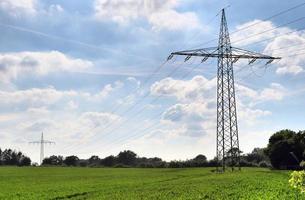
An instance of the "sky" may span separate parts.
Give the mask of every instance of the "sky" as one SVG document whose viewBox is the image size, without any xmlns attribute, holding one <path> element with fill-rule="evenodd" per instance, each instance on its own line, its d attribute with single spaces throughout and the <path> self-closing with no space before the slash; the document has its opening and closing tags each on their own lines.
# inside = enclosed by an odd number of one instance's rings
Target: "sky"
<svg viewBox="0 0 305 200">
<path fill-rule="evenodd" d="M 56 145 L 45 145 L 45 156 L 56 155 L 76 155 L 82 158 L 88 158 L 92 155 L 103 157 L 128 149 L 136 152 L 139 156 L 160 157 L 165 160 L 179 160 L 190 159 L 201 153 L 212 159 L 216 153 L 216 82 L 217 60 L 211 58 L 201 64 L 201 59 L 192 57 L 189 61 L 184 62 L 184 57 L 176 57 L 166 62 L 168 55 L 174 51 L 217 46 L 220 21 L 219 11 L 225 6 L 232 46 L 262 53 L 283 58 L 267 66 L 263 60 L 248 66 L 248 60 L 240 60 L 234 65 L 240 147 L 243 152 L 251 152 L 254 147 L 266 147 L 270 135 L 281 129 L 303 130 L 305 98 L 305 52 L 301 50 L 305 46 L 304 6 L 302 1 L 293 0 L 289 1 L 237 0 L 233 1 L 197 0 L 40 0 L 1 0 L 0 7 L 0 148 L 12 148 L 23 152 L 35 162 L 39 162 L 39 145 L 29 145 L 29 141 L 39 141 L 42 131 L 46 140 L 57 142 Z"/>
</svg>

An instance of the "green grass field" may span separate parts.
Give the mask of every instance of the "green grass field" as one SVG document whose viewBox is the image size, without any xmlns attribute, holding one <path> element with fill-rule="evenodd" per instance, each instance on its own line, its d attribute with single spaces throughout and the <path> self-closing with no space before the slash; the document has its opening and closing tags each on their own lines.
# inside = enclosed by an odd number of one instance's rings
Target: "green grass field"
<svg viewBox="0 0 305 200">
<path fill-rule="evenodd" d="M 252 168 L 244 169 L 240 172 L 217 174 L 211 172 L 212 168 L 180 169 L 129 169 L 87 168 L 29 168 L 7 167 L 0 167 L 0 199 L 33 199 L 37 200 L 48 199 L 135 199 L 233 199 L 258 199 L 265 200 L 272 199 L 276 200 L 283 199 L 291 200 L 298 199 L 305 199 L 289 187 L 288 182 L 290 172 L 286 171 L 271 171 L 267 169 Z"/>
</svg>

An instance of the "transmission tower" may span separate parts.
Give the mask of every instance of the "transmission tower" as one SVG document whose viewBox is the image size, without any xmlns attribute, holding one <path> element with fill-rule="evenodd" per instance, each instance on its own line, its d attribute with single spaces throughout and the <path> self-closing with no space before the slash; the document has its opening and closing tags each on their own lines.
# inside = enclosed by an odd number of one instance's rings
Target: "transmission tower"
<svg viewBox="0 0 305 200">
<path fill-rule="evenodd" d="M 42 164 L 44 157 L 44 145 L 47 144 L 55 144 L 55 142 L 46 140 L 44 140 L 43 132 L 42 132 L 40 141 L 33 141 L 28 143 L 33 144 L 40 144 L 40 165 Z"/>
<path fill-rule="evenodd" d="M 172 59 L 174 55 L 179 55 L 186 56 L 185 62 L 189 60 L 193 56 L 198 57 L 202 57 L 202 62 L 205 62 L 209 58 L 218 58 L 217 79 L 217 110 L 216 149 L 216 155 L 218 164 L 217 167 L 217 171 L 225 172 L 226 166 L 231 166 L 233 171 L 236 166 L 240 171 L 240 155 L 238 131 L 237 119 L 236 104 L 234 81 L 233 64 L 237 62 L 240 59 L 249 59 L 249 64 L 253 64 L 256 60 L 261 59 L 267 60 L 266 65 L 277 59 L 281 59 L 278 57 L 274 57 L 242 49 L 231 46 L 230 38 L 224 8 L 221 13 L 222 13 L 218 47 L 204 48 L 200 49 L 180 51 L 171 53 L 167 60 Z"/>
</svg>

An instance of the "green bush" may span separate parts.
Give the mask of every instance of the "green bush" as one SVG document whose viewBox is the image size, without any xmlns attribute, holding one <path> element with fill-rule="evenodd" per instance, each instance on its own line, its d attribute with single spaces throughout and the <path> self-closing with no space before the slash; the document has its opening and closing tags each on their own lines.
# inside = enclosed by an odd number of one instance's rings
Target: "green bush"
<svg viewBox="0 0 305 200">
<path fill-rule="evenodd" d="M 293 173 L 292 171 L 291 177 L 289 181 L 289 182 L 292 187 L 297 189 L 301 191 L 301 193 L 304 193 L 305 191 L 305 171 L 294 171 Z"/>
</svg>

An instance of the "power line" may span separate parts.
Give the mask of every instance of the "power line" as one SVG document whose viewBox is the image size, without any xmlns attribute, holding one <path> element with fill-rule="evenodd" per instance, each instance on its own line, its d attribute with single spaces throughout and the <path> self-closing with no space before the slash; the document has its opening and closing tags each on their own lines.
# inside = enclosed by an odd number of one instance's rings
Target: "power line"
<svg viewBox="0 0 305 200">
<path fill-rule="evenodd" d="M 241 29 L 239 29 L 231 33 L 231 36 L 241 31 L 245 30 L 249 28 L 257 25 L 263 22 L 277 17 L 284 14 L 301 7 L 305 5 L 305 2 L 302 3 L 297 5 L 281 11 L 269 17 L 263 19 L 262 21 L 252 24 Z M 208 41 L 192 47 L 190 48 L 202 47 L 200 46 L 205 45 L 218 40 L 218 38 L 214 38 L 214 39 Z"/>
<path fill-rule="evenodd" d="M 299 19 L 291 21 L 291 22 L 286 23 L 286 24 L 291 23 L 292 23 L 301 19 L 302 19 L 304 18 L 299 18 Z M 131 110 L 132 109 L 128 109 L 126 113 L 125 111 L 124 114 L 125 114 Z M 109 132 L 111 132 L 117 128 L 116 126 L 115 128 L 114 128 Z M 145 107 L 141 109 L 141 113 L 143 111 Z M 255 73 L 253 71 L 252 69 L 252 73 Z M 122 125 L 119 125 L 120 128 Z M 275 29 L 277 28 L 273 28 L 273 30 Z M 109 127 L 111 126 L 107 126 L 107 128 Z M 135 114 L 137 115 L 140 113 Z M 262 32 L 264 33 L 265 32 L 267 31 Z M 266 30 L 269 31 L 271 30 Z M 262 34 L 262 33 L 258 33 L 261 34 Z M 149 95 L 144 95 L 147 96 Z M 281 26 L 283 26 L 282 24 Z M 143 100 L 142 98 L 141 100 Z M 137 103 L 136 105 L 138 105 Z M 129 119 L 128 121 L 130 121 Z"/>
<path fill-rule="evenodd" d="M 2 23 L 0 23 L 0 26 L 23 32 L 25 32 L 51 39 L 58 40 L 81 46 L 92 49 L 96 50 L 105 51 L 117 54 L 123 54 L 134 57 L 144 60 L 151 60 L 140 56 L 136 55 L 123 51 L 115 50 L 110 48 L 102 47 L 91 44 L 86 43 L 75 40 L 69 39 L 62 37 L 49 34 L 35 30 L 18 26 Z"/>
<path fill-rule="evenodd" d="M 147 134 L 148 133 L 143 133 L 145 130 L 148 130 L 152 128 L 158 127 L 163 124 L 161 124 L 159 122 L 155 123 L 154 123 L 148 127 L 144 127 L 146 128 L 140 130 L 138 129 L 137 128 L 135 134 L 127 136 L 128 137 L 121 138 L 116 141 L 114 141 L 111 143 L 107 143 L 107 145 L 103 148 L 110 147 L 108 146 L 119 144 L 119 143 L 127 140 L 134 139 L 138 137 L 141 137 Z M 245 65 L 245 66 L 240 68 L 235 74 L 236 75 L 243 71 L 246 67 L 250 67 L 250 65 Z M 250 73 L 250 74 L 244 77 L 237 80 L 237 81 L 245 79 L 249 77 L 252 73 Z M 153 118 L 159 117 L 165 112 L 163 111 L 157 115 Z M 214 130 L 216 128 L 210 128 L 208 129 L 202 129 L 202 131 Z M 178 115 L 171 120 L 173 121 L 177 120 L 179 117 Z M 208 81 L 202 85 L 202 87 L 211 82 Z M 261 66 L 264 67 L 265 67 L 265 65 Z M 133 132 L 134 132 L 134 130 L 130 131 Z M 185 106 L 189 106 L 191 105 L 187 105 Z M 137 134 L 139 133 L 141 133 L 143 134 Z"/>
<path fill-rule="evenodd" d="M 194 69 L 197 69 L 195 68 L 199 67 L 200 63 L 199 65 L 195 65 L 195 67 L 194 67 L 187 73 L 183 75 L 182 79 L 184 79 L 192 73 Z M 154 116 L 159 117 L 161 115 L 163 115 L 161 114 L 165 111 L 161 111 L 161 112 Z M 163 96 L 164 95 L 158 95 L 156 99 L 154 100 L 156 100 Z M 169 86 L 172 87 L 176 84 L 174 83 Z M 103 147 L 108 147 L 110 143 L 107 143 L 106 146 Z M 155 126 L 159 123 L 155 123 L 152 127 L 150 127 L 151 129 L 154 125 Z M 135 130 L 132 130 L 132 132 L 137 131 L 137 129 L 133 129 Z M 155 102 L 150 102 L 150 104 L 154 103 Z M 124 139 L 122 138 L 118 139 L 120 140 Z M 147 129 L 147 128 L 148 127 L 144 128 Z"/>
<path fill-rule="evenodd" d="M 112 131 L 109 131 L 109 134 L 106 135 L 108 135 L 113 131 L 116 129 L 118 130 L 123 127 L 122 125 L 126 124 L 128 122 L 133 119 L 144 111 L 145 111 L 145 107 L 142 108 L 142 109 L 137 112 L 137 113 L 126 120 L 121 124 L 121 126 L 116 127 L 110 130 Z M 188 73 L 184 74 L 181 78 L 183 79 L 185 78 L 197 68 L 199 67 L 200 63 L 199 64 L 194 66 Z M 159 100 L 162 96 L 163 95 L 159 95 L 156 97 L 150 102 L 147 104 L 152 104 Z M 170 87 L 174 86 L 176 84 L 172 84 Z"/>
<path fill-rule="evenodd" d="M 137 101 L 130 107 L 121 114 L 122 115 L 124 116 L 125 115 L 138 105 L 146 98 L 148 97 L 150 93 L 149 92 L 147 93 Z M 114 128 L 110 130 L 114 130 L 116 128 L 115 123 L 119 122 L 119 119 L 117 118 L 115 119 L 109 123 L 104 127 L 102 127 L 104 131 L 110 128 L 111 128 L 112 125 L 114 125 Z M 181 62 L 181 63 L 172 70 L 171 70 L 169 74 L 167 74 L 167 77 L 173 75 L 179 68 L 185 62 Z M 142 112 L 144 111 L 145 107 L 139 112 L 135 115 L 139 115 Z M 95 127 L 88 132 L 91 132 L 97 128 L 99 127 L 97 126 Z M 153 102 L 157 101 L 156 97 L 155 99 L 151 101 Z M 95 139 L 98 139 L 98 136 L 94 136 Z M 128 120 L 126 120 L 121 123 L 121 124 L 126 122 Z M 71 145 L 72 149 L 75 145 Z M 122 126 L 120 124 L 116 126 L 118 126 Z M 66 146 L 65 151 L 67 148 Z M 109 132 L 108 130 L 107 133 Z"/>
<path fill-rule="evenodd" d="M 289 25 L 294 23 L 305 19 L 305 17 L 301 17 L 296 19 L 283 24 L 275 27 L 276 28 L 272 28 L 256 34 L 253 34 L 249 36 L 247 36 L 247 38 L 240 39 L 235 41 L 232 41 L 232 44 L 235 44 L 245 40 L 249 40 L 247 39 L 252 38 L 258 35 L 260 35 L 270 31 L 275 30 L 284 26 Z"/>
<path fill-rule="evenodd" d="M 135 134 L 124 136 L 126 137 L 121 137 L 116 139 L 110 143 L 108 143 L 104 146 L 102 147 L 105 149 L 111 146 L 112 145 L 118 144 L 126 140 L 133 139 L 133 138 L 145 135 L 146 133 L 143 134 L 144 131 L 153 128 L 158 127 L 163 124 L 161 124 L 158 122 L 156 122 L 151 125 L 140 130 L 139 128 L 134 129 L 128 132 L 132 132 Z M 161 112 L 154 116 L 153 118 L 159 118 L 164 112 L 165 111 L 161 111 Z M 246 67 L 242 67 L 234 74 L 236 75 L 243 71 L 245 68 Z M 201 86 L 201 87 L 205 86 L 205 85 L 210 83 L 210 81 L 208 81 Z M 177 117 L 179 116 L 175 117 L 174 116 L 173 121 L 174 121 L 179 118 Z M 203 131 L 205 131 L 210 130 L 212 129 L 203 129 Z M 191 105 L 187 105 L 185 106 L 189 106 Z M 248 66 L 250 65 L 245 65 Z M 140 132 L 140 136 L 139 134 Z"/>
<path fill-rule="evenodd" d="M 111 143 L 109 143 L 105 146 L 103 147 L 107 147 L 111 145 L 119 143 L 125 140 L 129 140 L 130 139 L 138 136 L 139 130 L 136 130 L 135 134 L 134 134 L 130 136 L 130 135 L 126 137 L 121 138 L 118 140 L 116 140 Z M 139 131 L 141 132 L 145 130 L 153 128 L 157 126 L 159 122 L 157 123 L 155 123 L 148 127 L 146 127 L 142 130 Z M 243 68 L 239 68 L 241 69 L 235 73 L 235 75 L 239 74 L 242 70 L 246 69 L 244 66 Z M 241 79 L 238 80 L 242 80 L 247 78 L 254 72 L 250 73 L 249 74 Z M 158 113 L 159 114 L 155 116 L 157 117 L 163 114 L 164 111 L 163 110 L 162 112 Z M 266 68 L 266 65 L 265 65 L 260 66 Z M 251 65 L 247 65 L 245 66 L 251 67 Z M 291 56 L 295 55 L 299 55 L 297 54 L 294 54 Z M 131 131 L 134 132 L 134 130 Z M 304 54 L 305 54 L 305 53 L 301 53 Z M 142 136 L 141 134 L 140 136 Z"/>
<path fill-rule="evenodd" d="M 302 19 L 304 18 L 298 18 L 298 19 L 291 21 L 287 23 L 286 24 L 286 25 L 290 23 L 293 23 Z M 272 30 L 279 28 L 280 27 L 275 27 L 277 28 L 273 28 Z M 267 31 L 262 32 L 264 33 Z M 266 30 L 269 31 L 271 30 Z M 261 34 L 263 33 L 258 33 Z M 281 26 L 283 26 L 282 24 Z M 254 73 L 253 71 L 252 73 Z M 143 109 L 142 108 L 142 110 L 143 110 Z M 129 110 L 128 109 L 128 111 L 129 111 Z"/>
<path fill-rule="evenodd" d="M 302 27 L 302 28 L 288 32 L 277 35 L 266 39 L 260 40 L 246 45 L 240 46 L 243 47 L 244 47 L 260 43 L 274 39 L 285 35 L 299 32 L 305 30 L 305 27 Z M 296 46 L 301 44 L 296 44 L 298 45 L 293 45 Z"/>
<path fill-rule="evenodd" d="M 165 111 L 161 111 L 161 112 L 154 116 L 154 118 L 160 117 L 164 112 Z M 237 74 L 244 70 L 246 68 L 244 67 L 240 68 L 236 73 Z M 211 82 L 208 81 L 202 85 L 202 87 Z M 158 125 L 159 122 L 155 123 L 151 126 L 154 127 L 157 125 Z M 144 130 L 147 129 L 146 127 Z M 121 140 L 120 141 L 123 139 L 121 138 L 120 137 Z M 109 146 L 108 143 L 107 146 Z M 133 130 L 132 132 L 134 132 Z"/>
</svg>

